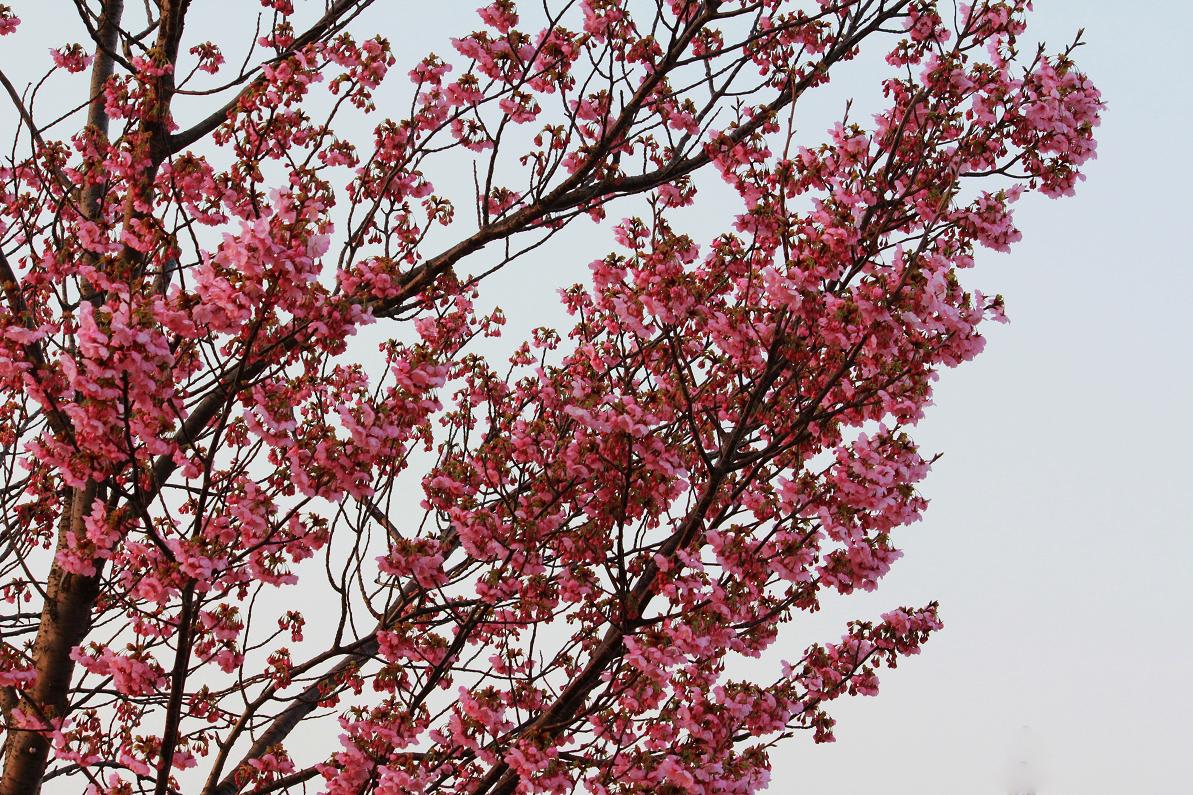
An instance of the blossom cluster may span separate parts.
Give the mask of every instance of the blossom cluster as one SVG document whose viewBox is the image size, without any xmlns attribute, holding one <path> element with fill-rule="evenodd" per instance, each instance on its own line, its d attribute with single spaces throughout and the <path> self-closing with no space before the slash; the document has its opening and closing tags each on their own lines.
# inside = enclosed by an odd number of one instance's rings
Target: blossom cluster
<svg viewBox="0 0 1193 795">
<path fill-rule="evenodd" d="M 93 69 L 103 90 L 81 106 L 91 120 L 65 141 L 32 138 L 27 155 L 0 169 L 0 437 L 5 449 L 0 595 L 17 615 L 0 646 L 0 684 L 10 739 L 0 791 L 27 791 L 49 774 L 86 776 L 91 793 L 191 790 L 219 793 L 298 791 L 314 782 L 330 793 L 754 793 L 768 786 L 773 744 L 799 731 L 829 742 L 834 698 L 877 693 L 879 672 L 916 652 L 942 625 L 935 605 L 898 608 L 774 666 L 770 679 L 736 679 L 733 660 L 772 657 L 825 595 L 874 590 L 901 555 L 897 540 L 928 506 L 918 489 L 931 464 L 912 438 L 939 373 L 981 353 L 983 323 L 1003 320 L 1003 300 L 965 285 L 979 248 L 1005 252 L 1020 239 L 1012 209 L 1023 194 L 1070 195 L 1094 151 L 1101 98 L 1066 52 L 1019 57 L 1029 2 L 674 0 L 647 14 L 625 0 L 547 4 L 545 19 L 509 0 L 480 7 L 475 30 L 404 68 L 384 37 L 356 38 L 348 25 L 365 4 L 333 3 L 304 30 L 301 3 L 262 0 L 261 62 L 228 65 L 226 42 L 184 43 L 180 20 L 160 20 L 128 54 L 74 45 L 52 47 L 50 80 Z M 485 281 L 584 216 L 600 222 L 615 205 L 627 215 L 609 228 L 616 249 L 591 261 L 587 280 L 559 291 L 568 329 L 537 328 L 502 361 L 484 351 L 506 322 Z M 818 142 L 795 133 L 793 107 L 875 40 L 888 65 L 881 110 L 865 123 L 845 117 Z M 685 234 L 685 210 L 721 190 L 731 196 L 722 227 Z M 225 92 L 222 110 L 187 129 L 180 109 L 193 96 Z M 327 750 L 296 741 L 303 724 L 330 718 L 340 742 Z M 450 158 L 476 165 L 472 196 L 452 190 Z M 409 92 L 408 113 L 377 119 L 395 82 Z M 372 135 L 348 140 L 349 114 L 370 120 Z M 0 36 L 20 21 L 0 4 Z"/>
</svg>

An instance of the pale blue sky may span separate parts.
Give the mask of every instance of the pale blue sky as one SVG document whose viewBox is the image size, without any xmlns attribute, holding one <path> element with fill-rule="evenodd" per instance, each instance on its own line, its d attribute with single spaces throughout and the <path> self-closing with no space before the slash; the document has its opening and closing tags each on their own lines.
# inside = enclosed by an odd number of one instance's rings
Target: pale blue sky
<svg viewBox="0 0 1193 795">
<path fill-rule="evenodd" d="M 792 637 L 799 644 L 838 635 L 843 620 L 938 598 L 946 627 L 920 655 L 884 676 L 881 696 L 841 703 L 836 745 L 816 746 L 801 739 L 777 754 L 772 792 L 826 795 L 1000 795 L 1020 783 L 1044 795 L 1179 794 L 1193 792 L 1193 637 L 1193 521 L 1190 517 L 1193 375 L 1188 345 L 1193 336 L 1193 258 L 1190 254 L 1193 104 L 1187 66 L 1193 7 L 1181 1 L 1039 0 L 1028 36 L 1062 46 L 1083 26 L 1087 43 L 1077 58 L 1110 103 L 1099 137 L 1099 156 L 1074 200 L 1027 199 L 1016 217 L 1025 237 L 1010 255 L 983 255 L 969 285 L 1006 295 L 1011 324 L 988 329 L 988 349 L 977 361 L 942 376 L 934 406 L 917 432 L 925 450 L 945 453 L 922 490 L 933 500 L 925 520 L 899 535 L 905 555 L 875 594 L 838 600 Z M 585 264 L 611 247 L 607 233 L 589 229 L 494 281 L 492 299 L 511 311 L 511 333 L 541 323 L 555 288 L 583 275 Z M 469 3 L 452 1 L 419 7 L 383 2 L 358 22 L 418 49 L 445 46 L 442 33 L 473 27 Z M 32 43 L 29 53 L 41 59 L 67 6 L 65 0 L 8 0 L 33 30 L 51 37 Z M 827 99 L 836 113 L 847 92 L 874 92 L 874 74 L 854 69 Z M 195 0 L 195 13 L 211 12 L 201 26 L 223 26 L 232 0 Z M 698 222 L 724 226 L 724 213 L 712 206 L 700 209 Z M 0 51 L 6 70 L 24 53 L 12 39 Z"/>
</svg>

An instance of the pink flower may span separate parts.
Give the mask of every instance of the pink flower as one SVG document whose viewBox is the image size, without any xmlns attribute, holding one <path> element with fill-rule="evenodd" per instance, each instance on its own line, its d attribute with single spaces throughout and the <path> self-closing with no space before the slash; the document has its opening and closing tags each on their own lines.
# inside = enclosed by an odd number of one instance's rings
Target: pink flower
<svg viewBox="0 0 1193 795">
<path fill-rule="evenodd" d="M 14 32 L 21 22 L 20 18 L 16 16 L 11 7 L 5 4 L 0 4 L 0 36 L 9 34 Z"/>
<path fill-rule="evenodd" d="M 73 44 L 50 50 L 53 60 L 56 66 L 72 73 L 82 72 L 93 60 L 94 56 L 86 52 L 80 44 Z"/>
</svg>

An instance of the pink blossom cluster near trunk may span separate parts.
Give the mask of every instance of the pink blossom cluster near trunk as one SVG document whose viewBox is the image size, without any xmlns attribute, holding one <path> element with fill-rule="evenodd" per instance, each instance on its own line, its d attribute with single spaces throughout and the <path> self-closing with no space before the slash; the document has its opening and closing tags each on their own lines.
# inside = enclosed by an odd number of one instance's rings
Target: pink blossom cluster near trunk
<svg viewBox="0 0 1193 795">
<path fill-rule="evenodd" d="M 828 592 L 872 591 L 900 555 L 894 535 L 926 508 L 916 486 L 930 468 L 909 433 L 930 401 L 935 374 L 982 351 L 981 322 L 1002 319 L 1003 301 L 962 284 L 978 246 L 1004 251 L 1019 238 L 1010 209 L 1023 193 L 1073 194 L 1103 104 L 1066 49 L 1019 51 L 1030 0 L 726 0 L 493 2 L 462 26 L 476 29 L 402 65 L 384 37 L 360 38 L 404 13 L 374 0 L 261 0 L 256 31 L 224 26 L 228 41 L 196 41 L 186 24 L 212 9 L 186 0 L 60 2 L 84 44 L 56 42 L 28 88 L 9 72 L 24 30 L 14 10 L 0 4 L 0 71 L 17 132 L 0 168 L 0 518 L 0 704 L 5 732 L 0 793 L 471 793 L 756 793 L 768 786 L 771 750 L 805 730 L 816 742 L 833 740 L 832 699 L 878 692 L 878 676 L 942 626 L 934 603 L 851 623 L 840 641 L 793 647 L 792 628 Z M 610 211 L 611 253 L 543 248 L 590 263 L 591 278 L 560 291 L 567 328 L 538 327 L 504 359 L 489 354 L 505 320 L 488 289 L 497 270 L 551 280 L 550 265 L 526 255 L 586 217 L 602 222 Z M 862 52 L 882 54 L 880 112 L 808 130 L 797 107 Z M 728 193 L 738 205 L 698 238 L 679 232 L 686 208 Z M 348 117 L 367 120 L 371 134 L 351 134 Z M 42 111 L 52 91 L 67 115 Z M 473 168 L 468 191 L 450 187 Z"/>
</svg>

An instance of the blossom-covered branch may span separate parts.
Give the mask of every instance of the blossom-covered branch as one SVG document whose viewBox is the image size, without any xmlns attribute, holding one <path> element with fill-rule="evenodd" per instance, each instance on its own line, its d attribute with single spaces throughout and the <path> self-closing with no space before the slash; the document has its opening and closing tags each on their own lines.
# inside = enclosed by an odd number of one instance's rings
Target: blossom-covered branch
<svg viewBox="0 0 1193 795">
<path fill-rule="evenodd" d="M 531 8 L 500 0 L 480 8 L 472 31 L 402 65 L 385 37 L 359 38 L 358 27 L 384 28 L 382 3 L 264 1 L 244 40 L 192 41 L 189 1 L 76 0 L 82 43 L 53 42 L 45 74 L 2 74 L 19 129 L 0 176 L 0 594 L 12 610 L 0 619 L 0 707 L 6 732 L 0 794 L 27 793 L 60 778 L 101 793 L 383 792 L 751 793 L 767 787 L 772 748 L 802 732 L 831 741 L 833 698 L 877 692 L 879 670 L 916 651 L 941 624 L 935 603 L 852 623 L 837 643 L 812 643 L 761 679 L 736 676 L 735 658 L 769 658 L 826 593 L 874 589 L 900 555 L 894 536 L 927 507 L 916 488 L 931 466 L 911 437 L 938 373 L 980 353 L 982 322 L 1003 319 L 1003 301 L 962 283 L 978 247 L 1004 251 L 1019 239 L 1011 209 L 1023 192 L 1073 193 L 1103 105 L 1068 48 L 1020 53 L 1028 2 L 907 0 L 667 0 L 565 0 Z M 505 322 L 489 278 L 499 270 L 552 279 L 531 253 L 550 250 L 591 265 L 584 284 L 559 284 L 566 329 L 540 324 L 503 359 L 491 352 Z M 796 109 L 863 51 L 884 54 L 881 107 L 863 123 L 849 113 L 826 131 L 806 125 Z M 609 223 L 615 250 L 581 255 L 559 246 L 580 218 Z M 690 206 L 724 207 L 722 227 L 684 233 Z M 0 35 L 25 36 L 13 10 L 0 5 Z"/>
</svg>

